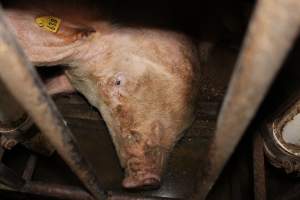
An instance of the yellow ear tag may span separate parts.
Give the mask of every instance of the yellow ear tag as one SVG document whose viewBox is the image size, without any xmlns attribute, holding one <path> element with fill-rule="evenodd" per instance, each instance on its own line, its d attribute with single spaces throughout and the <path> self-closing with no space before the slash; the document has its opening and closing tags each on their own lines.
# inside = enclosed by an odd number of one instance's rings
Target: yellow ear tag
<svg viewBox="0 0 300 200">
<path fill-rule="evenodd" d="M 37 17 L 35 20 L 36 24 L 45 30 L 50 32 L 57 33 L 59 29 L 61 23 L 61 19 L 57 18 L 58 17 L 48 16 L 40 16 L 42 17 Z"/>
</svg>

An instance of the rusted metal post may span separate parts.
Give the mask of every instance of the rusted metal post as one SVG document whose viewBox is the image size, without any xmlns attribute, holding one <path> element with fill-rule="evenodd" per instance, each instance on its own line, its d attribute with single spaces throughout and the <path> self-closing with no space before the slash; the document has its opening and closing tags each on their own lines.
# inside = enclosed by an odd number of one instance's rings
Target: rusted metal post
<svg viewBox="0 0 300 200">
<path fill-rule="evenodd" d="M 266 182 L 265 168 L 264 149 L 264 143 L 261 135 L 260 132 L 255 132 L 253 138 L 253 168 L 254 188 L 254 196 L 255 200 L 265 200 L 267 199 Z"/>
<path fill-rule="evenodd" d="M 216 133 L 210 145 L 206 163 L 198 164 L 202 169 L 200 170 L 195 195 L 191 198 L 196 200 L 205 199 L 210 190 L 221 172 L 226 162 L 229 158 L 256 112 L 267 91 L 293 43 L 298 33 L 300 21 L 300 0 L 259 0 L 253 16 L 237 63 L 217 123 Z"/>
<path fill-rule="evenodd" d="M 41 131 L 53 145 L 60 155 L 89 190 L 97 199 L 105 199 L 105 195 L 101 188 L 97 178 L 95 174 L 86 159 L 81 154 L 76 141 L 72 134 L 65 124 L 53 101 L 49 98 L 41 81 L 36 71 L 26 58 L 23 52 L 13 36 L 13 35 L 9 28 L 5 23 L 2 8 L 0 14 L 0 78 L 9 90 L 17 100 L 31 116 L 39 127 Z"/>
<path fill-rule="evenodd" d="M 19 192 L 38 195 L 42 196 L 58 198 L 59 199 L 63 199 L 68 200 L 66 199 L 75 200 L 95 200 L 89 193 L 82 189 L 78 187 L 74 186 L 61 185 L 55 184 L 51 184 L 42 182 L 38 182 L 32 181 L 34 182 L 28 182 Z M 109 192 L 109 194 L 107 200 L 183 200 L 181 199 L 174 198 L 158 197 L 148 197 L 141 194 L 130 194 L 123 192 Z"/>
<path fill-rule="evenodd" d="M 28 158 L 27 163 L 23 173 L 22 178 L 26 181 L 30 181 L 33 175 L 35 167 L 36 167 L 37 160 L 37 156 L 33 155 L 30 155 L 29 160 Z"/>
</svg>

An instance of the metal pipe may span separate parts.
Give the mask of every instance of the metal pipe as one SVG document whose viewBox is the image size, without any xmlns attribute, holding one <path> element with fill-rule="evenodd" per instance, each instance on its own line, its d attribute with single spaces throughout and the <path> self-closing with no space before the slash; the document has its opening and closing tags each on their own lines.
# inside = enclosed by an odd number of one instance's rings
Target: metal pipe
<svg viewBox="0 0 300 200">
<path fill-rule="evenodd" d="M 4 155 L 5 151 L 1 146 L 0 149 L 0 163 Z"/>
<path fill-rule="evenodd" d="M 37 160 L 37 156 L 33 155 L 30 155 L 29 159 L 27 161 L 26 166 L 23 173 L 22 178 L 26 181 L 32 180 L 31 179 L 34 172 L 34 170 L 36 166 Z"/>
<path fill-rule="evenodd" d="M 97 199 L 105 199 L 105 194 L 101 189 L 100 184 L 95 174 L 90 165 L 82 155 L 75 139 L 71 132 L 65 124 L 62 117 L 58 111 L 54 103 L 47 94 L 45 89 L 37 73 L 24 54 L 21 48 L 17 43 L 15 38 L 9 28 L 5 23 L 3 16 L 3 11 L 1 8 L 0 13 L 0 59 L 1 63 L 0 70 L 0 78 L 9 90 L 17 100 L 31 116 L 42 132 L 55 148 L 60 155 L 89 190 Z"/>
<path fill-rule="evenodd" d="M 41 182 L 34 181 L 32 182 L 28 182 L 19 192 L 38 195 L 42 196 L 58 198 L 59 199 L 63 199 L 68 200 L 66 199 L 75 200 L 94 200 L 94 198 L 86 191 L 80 188 L 81 187 L 62 185 L 56 184 L 52 184 Z M 108 195 L 107 200 L 182 200 L 180 199 L 174 198 L 156 197 L 147 197 L 141 194 L 130 194 L 123 192 L 114 192 L 110 191 Z"/>
<path fill-rule="evenodd" d="M 177 198 L 158 197 L 148 197 L 141 194 L 130 194 L 122 192 L 112 192 L 112 191 L 108 193 L 108 200 L 181 200 Z"/>
<path fill-rule="evenodd" d="M 225 164 L 230 157 L 257 110 L 266 93 L 290 49 L 298 33 L 300 22 L 300 0 L 259 0 L 253 16 L 237 63 L 218 119 L 216 133 L 210 145 L 205 163 L 198 164 L 203 169 L 199 170 L 198 181 L 196 191 L 192 198 L 196 200 L 205 199 L 208 193 L 217 179 Z"/>
<path fill-rule="evenodd" d="M 78 187 L 61 185 L 53 184 L 49 184 L 41 182 L 28 182 L 21 190 L 22 193 L 28 193 L 43 196 L 56 198 L 60 199 L 79 200 L 94 200 L 94 198 L 86 191 Z"/>
<path fill-rule="evenodd" d="M 253 168 L 254 188 L 254 199 L 257 200 L 266 200 L 267 198 L 266 180 L 265 167 L 264 151 L 263 140 L 261 135 L 260 132 L 255 132 L 253 138 Z"/>
</svg>

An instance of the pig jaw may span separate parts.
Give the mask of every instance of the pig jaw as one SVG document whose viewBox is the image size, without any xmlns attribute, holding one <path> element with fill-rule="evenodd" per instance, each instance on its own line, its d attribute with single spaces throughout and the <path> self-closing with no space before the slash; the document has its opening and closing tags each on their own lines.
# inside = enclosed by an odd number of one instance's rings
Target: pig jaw
<svg viewBox="0 0 300 200">
<path fill-rule="evenodd" d="M 154 189 L 160 187 L 161 180 L 161 176 L 165 167 L 168 154 L 167 150 L 160 146 L 154 146 L 152 147 L 148 147 L 140 152 L 139 151 L 140 156 L 136 157 L 131 157 L 126 161 L 125 172 L 125 177 L 122 184 L 124 188 L 131 189 Z"/>
<path fill-rule="evenodd" d="M 147 134 L 137 133 L 134 131 L 114 131 L 114 128 L 111 128 L 110 123 L 107 123 L 108 127 L 110 131 L 121 165 L 124 169 L 125 173 L 125 176 L 122 183 L 122 186 L 127 189 L 154 189 L 160 187 L 161 180 L 161 176 L 163 173 L 170 150 L 166 147 L 170 146 L 157 141 L 157 137 L 154 137 L 155 133 L 150 135 Z"/>
</svg>

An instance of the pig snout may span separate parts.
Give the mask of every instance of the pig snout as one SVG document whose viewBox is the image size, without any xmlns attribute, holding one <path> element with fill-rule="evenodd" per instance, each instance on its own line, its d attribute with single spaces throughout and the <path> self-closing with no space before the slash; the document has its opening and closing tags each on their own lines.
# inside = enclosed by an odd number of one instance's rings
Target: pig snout
<svg viewBox="0 0 300 200">
<path fill-rule="evenodd" d="M 145 189 L 143 190 L 151 189 L 155 189 L 160 187 L 161 181 L 161 175 L 163 171 L 165 165 L 165 161 L 167 157 L 167 151 L 162 147 L 157 146 L 155 147 L 149 147 L 144 151 L 142 156 L 129 158 L 127 161 L 125 169 L 126 175 L 124 179 L 122 184 L 124 188 L 131 189 Z"/>
</svg>

